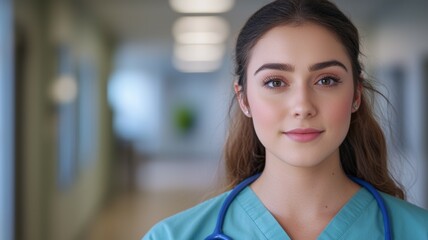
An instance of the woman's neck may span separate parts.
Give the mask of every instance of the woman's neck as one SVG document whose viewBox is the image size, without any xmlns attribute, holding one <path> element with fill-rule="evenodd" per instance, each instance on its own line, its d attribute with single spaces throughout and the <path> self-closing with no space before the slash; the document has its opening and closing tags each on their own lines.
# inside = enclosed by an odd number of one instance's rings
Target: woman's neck
<svg viewBox="0 0 428 240">
<path fill-rule="evenodd" d="M 288 165 L 280 161 L 266 161 L 265 169 L 259 179 L 251 185 L 252 189 L 289 235 L 292 230 L 302 231 L 298 225 L 310 226 L 316 234 L 323 230 L 328 223 L 355 193 L 359 190 L 359 186 L 351 181 L 346 175 L 340 165 L 340 160 L 336 159 L 314 167 L 297 167 Z"/>
</svg>

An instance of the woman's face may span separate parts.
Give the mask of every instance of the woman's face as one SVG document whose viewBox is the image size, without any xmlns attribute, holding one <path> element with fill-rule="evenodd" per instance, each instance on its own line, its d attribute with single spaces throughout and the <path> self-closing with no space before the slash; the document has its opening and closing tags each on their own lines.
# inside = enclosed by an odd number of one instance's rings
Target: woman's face
<svg viewBox="0 0 428 240">
<path fill-rule="evenodd" d="M 310 23 L 297 26 L 284 25 L 274 28 L 267 32 L 257 43 L 252 50 L 247 71 L 247 87 L 246 92 L 247 102 L 240 100 L 241 107 L 250 111 L 257 136 L 266 149 L 266 161 L 279 161 L 297 167 L 314 167 L 327 161 L 339 161 L 339 147 L 347 135 L 353 110 L 353 102 L 359 105 L 360 91 L 354 91 L 351 63 L 344 47 L 334 34 L 323 27 Z"/>
</svg>

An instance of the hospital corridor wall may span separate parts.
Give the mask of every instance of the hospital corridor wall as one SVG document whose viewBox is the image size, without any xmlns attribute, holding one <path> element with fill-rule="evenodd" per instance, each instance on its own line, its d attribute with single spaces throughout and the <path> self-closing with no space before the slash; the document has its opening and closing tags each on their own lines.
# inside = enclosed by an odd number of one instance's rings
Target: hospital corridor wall
<svg viewBox="0 0 428 240">
<path fill-rule="evenodd" d="M 408 4 L 404 1 L 400 1 L 386 8 L 373 25 L 369 33 L 371 37 L 365 41 L 367 47 L 365 51 L 370 71 L 379 83 L 381 90 L 390 100 L 393 107 L 383 109 L 384 116 L 390 125 L 385 125 L 385 129 L 389 138 L 389 157 L 391 164 L 391 171 L 394 175 L 403 185 L 407 194 L 407 199 L 417 205 L 428 209 L 428 158 L 428 35 L 428 29 L 424 27 L 428 21 L 428 17 L 423 9 L 428 7 L 428 1 L 415 0 L 412 4 Z"/>
<path fill-rule="evenodd" d="M 15 238 L 14 227 L 15 190 L 14 159 L 14 119 L 14 80 L 13 69 L 14 65 L 13 60 L 13 2 L 10 0 L 0 0 L 0 36 L 3 36 L 0 42 L 0 239 L 11 240 Z"/>
<path fill-rule="evenodd" d="M 110 67 L 111 41 L 97 22 L 77 1 L 52 1 L 48 0 L 26 1 L 14 1 L 15 56 L 17 64 L 15 68 L 16 97 L 17 101 L 16 112 L 16 162 L 15 240 L 39 240 L 60 239 L 64 240 L 81 239 L 81 235 L 104 204 L 110 192 L 113 149 L 111 125 L 111 114 L 106 98 L 107 81 Z"/>
</svg>

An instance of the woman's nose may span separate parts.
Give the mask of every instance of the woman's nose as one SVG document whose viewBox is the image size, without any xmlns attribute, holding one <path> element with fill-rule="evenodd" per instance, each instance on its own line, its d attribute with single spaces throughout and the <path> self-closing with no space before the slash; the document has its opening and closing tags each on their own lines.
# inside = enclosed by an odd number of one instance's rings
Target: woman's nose
<svg viewBox="0 0 428 240">
<path fill-rule="evenodd" d="M 317 110 L 315 104 L 315 100 L 312 93 L 310 88 L 305 86 L 300 86 L 298 87 L 296 86 L 292 95 L 292 99 L 289 99 L 291 104 L 291 113 L 293 117 L 302 119 L 311 118 L 317 115 Z"/>
</svg>

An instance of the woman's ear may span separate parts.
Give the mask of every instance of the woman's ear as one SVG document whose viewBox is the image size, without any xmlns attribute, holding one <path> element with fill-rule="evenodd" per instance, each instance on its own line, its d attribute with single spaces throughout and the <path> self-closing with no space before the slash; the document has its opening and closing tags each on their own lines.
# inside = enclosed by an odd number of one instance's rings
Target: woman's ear
<svg viewBox="0 0 428 240">
<path fill-rule="evenodd" d="M 354 96 L 352 107 L 352 112 L 356 112 L 359 108 L 361 103 L 361 98 L 363 87 L 361 82 L 358 82 L 356 88 L 356 90 Z"/>
<path fill-rule="evenodd" d="M 247 117 L 251 117 L 251 115 L 248 104 L 247 103 L 246 98 L 241 85 L 239 85 L 236 81 L 234 84 L 235 97 L 236 96 L 238 102 L 240 107 L 243 112 Z"/>
</svg>

